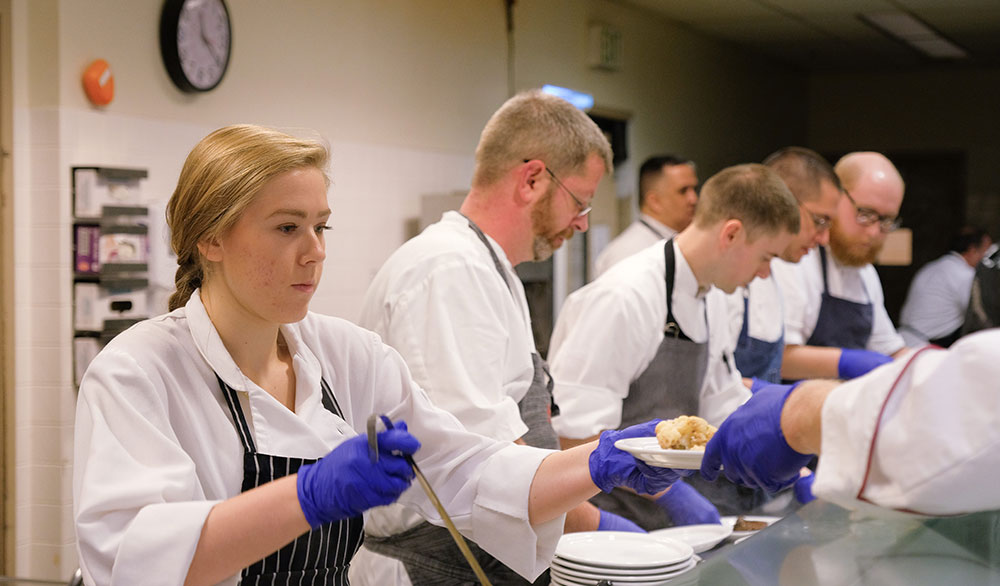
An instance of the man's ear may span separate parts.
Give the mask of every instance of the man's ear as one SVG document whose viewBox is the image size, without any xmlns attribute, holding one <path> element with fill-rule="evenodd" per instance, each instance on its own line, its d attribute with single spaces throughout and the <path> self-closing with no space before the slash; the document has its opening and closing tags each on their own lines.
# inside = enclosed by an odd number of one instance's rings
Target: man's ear
<svg viewBox="0 0 1000 586">
<path fill-rule="evenodd" d="M 545 170 L 545 166 L 543 162 L 537 159 L 527 161 L 515 169 L 516 179 L 516 190 L 519 203 L 526 205 L 530 205 L 543 196 L 547 192 L 549 181 L 549 177 Z"/>
<path fill-rule="evenodd" d="M 733 246 L 745 241 L 746 237 L 746 231 L 741 220 L 735 218 L 731 218 L 723 223 L 719 233 L 719 245 L 721 250 L 727 250 Z"/>
<path fill-rule="evenodd" d="M 197 247 L 202 257 L 206 260 L 212 262 L 218 262 L 222 260 L 223 248 L 217 237 L 207 237 L 198 242 Z"/>
</svg>

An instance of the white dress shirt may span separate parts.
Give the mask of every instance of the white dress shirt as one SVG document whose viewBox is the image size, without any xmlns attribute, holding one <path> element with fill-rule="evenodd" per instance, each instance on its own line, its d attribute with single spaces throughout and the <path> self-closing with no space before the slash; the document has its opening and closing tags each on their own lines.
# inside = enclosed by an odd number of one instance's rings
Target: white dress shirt
<svg viewBox="0 0 1000 586">
<path fill-rule="evenodd" d="M 648 247 L 659 240 L 672 238 L 678 232 L 645 214 L 640 214 L 640 220 L 635 221 L 608 243 L 595 260 L 595 278 L 605 272 L 616 263 Z M 643 225 L 643 221 L 649 225 Z"/>
<path fill-rule="evenodd" d="M 827 398 L 822 411 L 822 448 L 813 489 L 816 496 L 849 508 L 884 514 L 886 508 L 932 515 L 946 515 L 1000 509 L 1000 492 L 995 488 L 1000 480 L 1000 430 L 996 414 L 1000 412 L 1000 393 L 996 392 L 1000 373 L 1000 330 L 994 328 L 958 340 L 949 350 L 924 348 L 837 387 Z"/>
<path fill-rule="evenodd" d="M 586 439 L 606 429 L 615 429 L 621 424 L 622 404 L 628 395 L 630 386 L 650 365 L 664 336 L 663 330 L 666 318 L 666 299 L 664 245 L 661 241 L 616 265 L 603 276 L 571 294 L 563 305 L 552 337 L 549 361 L 555 383 L 553 394 L 561 414 L 553 419 L 553 425 L 560 437 Z M 709 363 L 700 395 L 700 415 L 715 426 L 751 396 L 735 367 L 728 301 L 725 294 L 714 288 L 701 294 L 692 270 L 674 243 L 676 266 L 672 310 L 679 326 L 692 341 L 709 344 Z"/>
<path fill-rule="evenodd" d="M 824 284 L 818 247 L 813 249 L 797 263 L 789 263 L 776 258 L 771 262 L 771 269 L 783 296 L 785 311 L 785 345 L 805 345 L 815 329 L 819 314 Z M 859 303 L 871 303 L 873 307 L 873 325 L 866 349 L 890 355 L 904 348 L 906 344 L 893 325 L 885 308 L 881 283 L 875 268 L 870 264 L 860 267 L 848 267 L 837 262 L 827 250 L 827 262 L 829 293 L 836 297 Z"/>
<path fill-rule="evenodd" d="M 942 337 L 952 333 L 963 324 L 969 303 L 975 268 L 969 265 L 961 255 L 956 252 L 949 253 L 923 266 L 914 276 L 900 314 L 900 333 L 908 345 L 916 347 L 926 344 L 928 340 Z"/>
<path fill-rule="evenodd" d="M 92 362 L 80 387 L 76 424 L 74 472 L 74 514 L 85 581 L 105 585 L 174 585 L 183 583 L 210 508 L 241 492 L 243 449 L 216 379 L 216 373 L 239 394 L 260 453 L 319 459 L 348 437 L 364 432 L 368 416 L 377 412 L 405 422 L 423 446 L 414 456 L 460 530 L 509 566 L 530 577 L 546 569 L 562 529 L 563 518 L 532 528 L 528 522 L 528 493 L 537 466 L 551 452 L 492 440 L 466 431 L 451 414 L 434 407 L 412 379 L 400 356 L 372 333 L 340 319 L 309 313 L 302 321 L 281 327 L 293 357 L 296 380 L 296 403 L 294 413 L 243 375 L 224 347 L 196 292 L 185 307 L 140 323 L 115 338 Z M 416 482 L 399 500 L 430 520 L 441 520 Z M 327 381 L 344 413 L 343 420 L 321 406 L 320 377 Z M 237 575 L 222 584 L 237 584 Z"/>
</svg>

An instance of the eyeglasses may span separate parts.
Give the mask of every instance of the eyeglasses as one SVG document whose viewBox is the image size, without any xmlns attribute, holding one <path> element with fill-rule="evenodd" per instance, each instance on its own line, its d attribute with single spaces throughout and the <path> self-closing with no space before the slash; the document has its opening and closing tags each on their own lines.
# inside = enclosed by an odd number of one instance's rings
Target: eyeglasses
<svg viewBox="0 0 1000 586">
<path fill-rule="evenodd" d="M 803 206 L 800 207 L 808 214 L 818 232 L 822 232 L 829 229 L 832 223 L 832 219 L 828 216 L 815 214 Z"/>
<path fill-rule="evenodd" d="M 563 183 L 546 164 L 545 168 L 547 172 L 556 184 L 564 190 L 570 195 L 576 205 L 580 209 L 576 217 L 583 217 L 589 214 L 592 210 L 592 206 L 586 204 L 574 195 L 572 191 L 567 188 Z M 524 159 L 525 163 L 529 162 L 529 159 Z"/>
<path fill-rule="evenodd" d="M 849 192 L 845 188 L 844 193 L 856 210 L 856 220 L 858 224 L 864 227 L 869 227 L 878 223 L 882 232 L 887 233 L 891 232 L 900 227 L 902 219 L 898 216 L 890 216 L 882 215 L 874 210 L 867 208 L 859 207 Z"/>
</svg>

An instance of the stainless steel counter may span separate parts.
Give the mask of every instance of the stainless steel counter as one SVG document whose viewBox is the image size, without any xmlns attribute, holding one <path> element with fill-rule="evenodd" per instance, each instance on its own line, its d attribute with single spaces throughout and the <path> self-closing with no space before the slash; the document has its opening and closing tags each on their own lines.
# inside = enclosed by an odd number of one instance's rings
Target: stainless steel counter
<svg viewBox="0 0 1000 586">
<path fill-rule="evenodd" d="M 860 584 L 913 586 L 928 585 L 1000 585 L 1000 511 L 958 517 L 917 520 L 889 520 L 858 517 L 832 504 L 815 501 L 738 544 L 724 545 L 702 555 L 706 560 L 690 572 L 673 581 L 670 585 L 769 586 L 836 586 Z"/>
</svg>

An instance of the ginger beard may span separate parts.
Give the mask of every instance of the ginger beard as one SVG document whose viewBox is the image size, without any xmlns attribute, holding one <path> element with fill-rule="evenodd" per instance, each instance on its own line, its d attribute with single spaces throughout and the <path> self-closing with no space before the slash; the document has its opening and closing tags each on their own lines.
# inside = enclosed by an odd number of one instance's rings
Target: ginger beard
<svg viewBox="0 0 1000 586">
<path fill-rule="evenodd" d="M 884 237 L 868 242 L 858 242 L 848 233 L 840 229 L 837 222 L 834 222 L 830 229 L 829 245 L 834 258 L 842 265 L 853 267 L 860 267 L 873 263 L 884 245 Z"/>
<path fill-rule="evenodd" d="M 572 225 L 561 231 L 556 228 L 555 214 L 552 209 L 553 195 L 555 191 L 554 184 L 542 198 L 538 200 L 531 212 L 531 220 L 533 235 L 533 261 L 537 262 L 546 260 L 551 257 L 558 248 L 575 234 Z"/>
</svg>

